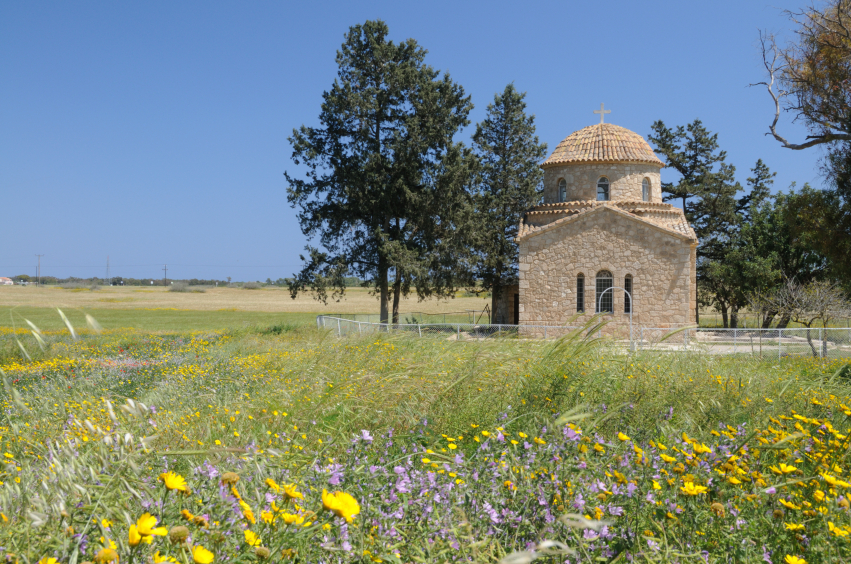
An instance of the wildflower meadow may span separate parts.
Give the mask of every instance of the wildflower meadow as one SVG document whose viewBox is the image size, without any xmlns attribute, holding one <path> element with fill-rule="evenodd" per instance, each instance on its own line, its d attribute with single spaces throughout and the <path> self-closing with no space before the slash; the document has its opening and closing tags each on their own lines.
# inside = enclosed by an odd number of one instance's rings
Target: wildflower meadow
<svg viewBox="0 0 851 564">
<path fill-rule="evenodd" d="M 851 405 L 848 363 L 807 358 L 767 359 L 687 353 L 628 352 L 577 333 L 557 341 L 502 339 L 459 341 L 374 334 L 342 339 L 315 329 L 284 326 L 190 333 L 0 330 L 0 364 L 4 384 L 0 444 L 0 545 L 7 562 L 80 564 L 84 562 L 397 562 L 760 562 L 795 564 L 851 560 Z"/>
</svg>

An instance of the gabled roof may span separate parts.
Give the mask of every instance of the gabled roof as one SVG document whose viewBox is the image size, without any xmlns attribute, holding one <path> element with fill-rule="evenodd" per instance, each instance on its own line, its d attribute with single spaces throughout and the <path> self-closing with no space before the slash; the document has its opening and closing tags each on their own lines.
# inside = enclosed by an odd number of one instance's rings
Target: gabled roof
<svg viewBox="0 0 851 564">
<path fill-rule="evenodd" d="M 653 164 L 663 167 L 665 166 L 642 136 L 625 128 L 612 124 L 604 123 L 590 126 L 573 133 L 563 140 L 540 167 L 545 167 L 556 164 L 577 163 L 613 162 L 633 162 Z"/>
<path fill-rule="evenodd" d="M 521 241 L 597 213 L 613 213 L 682 239 L 697 243 L 697 236 L 689 225 L 681 211 L 671 206 L 672 211 L 668 213 L 664 210 L 655 209 L 649 210 L 634 208 L 630 211 L 623 210 L 609 202 L 580 202 L 585 205 L 574 207 L 567 207 L 561 210 L 532 210 L 526 214 L 543 214 L 556 213 L 561 214 L 565 216 L 541 226 L 528 225 L 525 215 L 521 222 L 516 241 Z M 665 219 L 654 219 L 642 217 L 635 213 L 650 211 L 654 213 L 662 213 Z M 617 204 L 636 204 L 639 202 L 617 202 Z"/>
</svg>

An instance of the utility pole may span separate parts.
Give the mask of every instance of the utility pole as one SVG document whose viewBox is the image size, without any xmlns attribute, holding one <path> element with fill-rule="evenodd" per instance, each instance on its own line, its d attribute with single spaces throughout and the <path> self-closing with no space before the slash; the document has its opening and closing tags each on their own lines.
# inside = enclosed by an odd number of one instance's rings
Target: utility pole
<svg viewBox="0 0 851 564">
<path fill-rule="evenodd" d="M 163 272 L 164 270 L 164 286 L 168 285 L 167 284 L 167 265 L 164 265 Z"/>
<path fill-rule="evenodd" d="M 106 283 L 110 285 L 111 285 L 110 280 L 110 273 L 109 254 L 107 258 L 106 271 Z"/>
<path fill-rule="evenodd" d="M 35 254 L 38 258 L 37 277 L 37 286 L 40 286 L 40 259 L 45 255 L 43 254 Z"/>
</svg>

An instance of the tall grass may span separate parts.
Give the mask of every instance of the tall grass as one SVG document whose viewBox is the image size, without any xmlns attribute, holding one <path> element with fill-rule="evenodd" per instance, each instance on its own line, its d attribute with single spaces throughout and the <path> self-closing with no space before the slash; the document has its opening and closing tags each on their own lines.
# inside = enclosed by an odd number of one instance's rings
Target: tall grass
<svg viewBox="0 0 851 564">
<path fill-rule="evenodd" d="M 0 471 L 0 510 L 12 523 L 0 529 L 2 545 L 29 563 L 51 554 L 80 561 L 93 558 L 93 550 L 68 539 L 67 527 L 116 542 L 122 555 L 143 555 L 127 543 L 127 528 L 147 508 L 169 527 L 180 524 L 180 508 L 210 515 L 210 529 L 192 528 L 194 541 L 240 562 L 256 559 L 241 537 L 246 526 L 278 552 L 295 549 L 303 562 L 326 559 L 329 552 L 342 561 L 456 561 L 495 562 L 511 553 L 548 546 L 540 541 L 556 538 L 595 560 L 627 551 L 640 560 L 665 561 L 639 533 L 650 529 L 653 542 L 671 552 L 669 560 L 690 561 L 704 549 L 720 560 L 735 546 L 744 562 L 762 550 L 745 539 L 775 537 L 771 550 L 794 551 L 795 537 L 758 518 L 775 505 L 771 499 L 746 518 L 756 529 L 737 532 L 733 522 L 718 524 L 705 497 L 684 497 L 674 472 L 668 485 L 659 475 L 660 466 L 632 465 L 633 447 L 650 453 L 657 440 L 685 451 L 695 448 L 680 435 L 712 445 L 713 453 L 687 469 L 708 487 L 714 471 L 754 429 L 774 428 L 791 414 L 840 427 L 846 421 L 840 405 L 849 395 L 845 363 L 802 359 L 775 361 L 686 353 L 626 352 L 577 333 L 557 341 L 517 340 L 460 341 L 379 334 L 341 339 L 312 328 L 278 325 L 233 331 L 159 334 L 124 331 L 100 334 L 83 331 L 76 340 L 64 332 L 43 332 L 44 350 L 26 340 L 33 361 L 23 360 L 17 342 L 27 336 L 23 331 L 0 332 L 0 362 L 6 377 L 0 444 L 12 462 Z M 318 512 L 321 489 L 337 487 L 357 493 L 363 514 L 352 528 L 319 512 L 330 533 L 308 528 L 303 534 L 228 512 L 237 501 L 221 491 L 213 472 L 239 471 L 241 495 L 258 515 L 269 507 L 266 477 L 298 483 L 305 493 L 304 507 Z M 192 478 L 193 497 L 167 497 L 155 477 L 168 469 Z M 580 491 L 589 503 L 579 536 L 549 518 L 578 510 L 569 506 Z M 796 450 L 787 455 L 778 449 L 748 463 L 766 473 L 776 454 L 788 462 L 808 458 Z M 661 482 L 672 508 L 638 504 L 656 489 L 651 479 Z M 598 481 L 607 483 L 603 496 L 633 512 L 622 521 L 606 503 L 594 501 Z M 726 516 L 746 506 L 733 490 L 718 490 Z M 452 503 L 404 494 L 402 475 L 417 485 L 410 490 L 435 492 Z M 588 532 L 608 519 L 616 536 L 605 540 Z M 155 539 L 157 549 L 181 559 L 183 547 Z M 849 554 L 824 544 L 824 561 Z M 567 422 L 588 441 L 576 443 L 567 433 Z M 719 429 L 730 436 L 729 444 L 716 441 Z M 642 488 L 626 497 L 626 483 Z M 627 474 L 616 489 L 615 471 Z M 505 515 L 518 515 L 517 525 L 509 525 Z M 664 540 L 653 524 L 661 521 Z M 602 454 L 585 450 L 599 444 Z M 488 507 L 502 510 L 495 518 Z"/>
</svg>

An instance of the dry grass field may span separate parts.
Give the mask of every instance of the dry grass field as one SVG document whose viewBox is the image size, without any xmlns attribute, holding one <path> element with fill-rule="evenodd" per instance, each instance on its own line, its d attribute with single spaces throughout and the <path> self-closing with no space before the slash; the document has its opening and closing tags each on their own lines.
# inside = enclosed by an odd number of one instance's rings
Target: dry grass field
<svg viewBox="0 0 851 564">
<path fill-rule="evenodd" d="M 234 288 L 210 288 L 203 292 L 170 292 L 161 287 L 103 287 L 97 290 L 81 289 L 68 290 L 57 287 L 13 286 L 2 286 L 0 290 L 0 307 L 50 307 L 92 309 L 136 309 L 173 308 L 179 310 L 207 311 L 228 310 L 279 313 L 378 313 L 378 300 L 363 288 L 349 288 L 344 299 L 338 302 L 330 300 L 326 306 L 305 293 L 295 300 L 291 299 L 288 290 L 284 288 L 268 288 L 249 290 Z M 481 310 L 491 301 L 485 298 L 459 297 L 448 300 L 427 300 L 420 303 L 414 295 L 402 301 L 400 312 L 444 313 L 472 309 Z"/>
<path fill-rule="evenodd" d="M 61 329 L 62 323 L 54 308 L 62 308 L 75 325 L 85 325 L 84 313 L 92 314 L 105 328 L 128 327 L 148 331 L 177 331 L 219 329 L 252 325 L 271 325 L 283 323 L 305 324 L 313 322 L 317 313 L 378 314 L 378 300 L 362 288 L 348 288 L 345 299 L 324 304 L 305 294 L 293 301 L 285 288 L 269 288 L 250 290 L 235 288 L 209 288 L 204 292 L 170 292 L 161 287 L 103 287 L 97 290 L 26 286 L 2 286 L 0 290 L 0 327 L 24 324 L 23 318 L 30 319 L 44 329 Z M 402 301 L 400 312 L 446 313 L 467 310 L 481 311 L 489 302 L 488 298 L 460 297 L 448 300 L 429 300 L 420 302 L 413 296 Z"/>
</svg>

